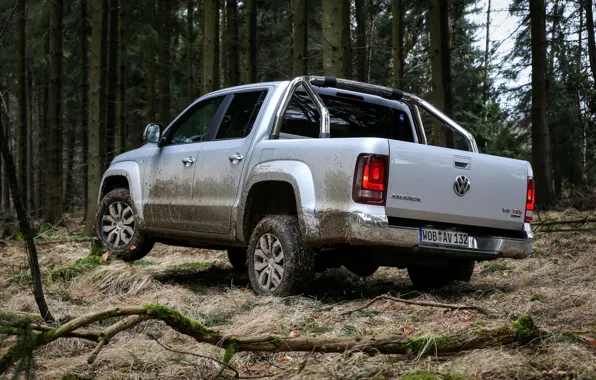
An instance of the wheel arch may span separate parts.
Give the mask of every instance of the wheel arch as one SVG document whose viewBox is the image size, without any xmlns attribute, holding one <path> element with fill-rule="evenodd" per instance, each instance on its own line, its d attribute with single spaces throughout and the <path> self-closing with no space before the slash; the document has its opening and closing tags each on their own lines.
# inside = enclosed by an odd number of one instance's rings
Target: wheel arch
<svg viewBox="0 0 596 380">
<path fill-rule="evenodd" d="M 98 201 L 98 205 L 105 195 L 109 192 L 117 188 L 127 188 L 134 203 L 138 217 L 143 220 L 142 194 L 140 172 L 138 164 L 133 161 L 124 161 L 111 165 L 104 174 L 100 187 Z"/>
<path fill-rule="evenodd" d="M 257 165 L 249 176 L 243 198 L 237 214 L 236 233 L 239 241 L 247 245 L 255 223 L 255 218 L 267 213 L 297 215 L 302 235 L 306 242 L 316 237 L 317 223 L 314 217 L 315 195 L 314 183 L 311 171 L 305 163 L 296 161 L 275 161 Z M 283 204 L 275 206 L 272 197 L 277 198 Z"/>
</svg>

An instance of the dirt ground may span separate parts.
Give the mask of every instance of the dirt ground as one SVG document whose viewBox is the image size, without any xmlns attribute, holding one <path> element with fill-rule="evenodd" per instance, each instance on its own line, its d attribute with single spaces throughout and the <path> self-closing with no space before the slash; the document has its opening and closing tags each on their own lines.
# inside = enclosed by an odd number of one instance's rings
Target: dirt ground
<svg viewBox="0 0 596 380">
<path fill-rule="evenodd" d="M 39 246 L 40 263 L 43 270 L 48 303 L 54 315 L 75 316 L 116 306 L 140 305 L 150 303 L 166 305 L 217 330 L 237 336 L 273 335 L 284 337 L 297 330 L 304 336 L 326 336 L 330 337 L 406 333 L 413 337 L 450 335 L 475 329 L 505 326 L 522 314 L 530 314 L 541 329 L 551 334 L 538 345 L 475 350 L 436 358 L 431 346 L 423 355 L 390 355 L 289 353 L 285 354 L 238 353 L 231 362 L 241 375 L 281 379 L 319 378 L 325 379 L 366 378 L 384 379 L 405 377 L 425 379 L 596 378 L 596 232 L 558 232 L 537 235 L 535 253 L 526 260 L 500 260 L 477 264 L 471 284 L 459 283 L 438 291 L 423 293 L 413 290 L 405 270 L 382 268 L 370 278 L 362 279 L 343 269 L 329 270 L 317 276 L 313 294 L 286 298 L 257 297 L 250 291 L 248 276 L 233 272 L 225 252 L 157 245 L 147 257 L 131 265 L 119 262 L 79 271 L 59 271 L 89 254 L 89 243 L 65 243 Z M 77 379 L 204 379 L 218 371 L 219 365 L 211 360 L 164 350 L 155 340 L 176 349 L 222 359 L 223 349 L 198 343 L 158 322 L 150 321 L 117 336 L 101 352 L 95 364 L 86 364 L 94 344 L 78 339 L 62 339 L 38 350 L 36 356 L 37 378 L 42 379 Z M 22 243 L 12 241 L 0 248 L 0 310 L 35 312 L 36 308 L 30 289 L 30 278 Z M 383 301 L 349 316 L 341 316 L 342 312 L 362 306 L 373 297 L 387 293 L 408 299 L 479 305 L 499 313 L 501 317 L 491 318 L 473 311 L 447 311 L 443 309 L 406 305 Z M 81 228 L 75 223 L 72 228 L 46 232 L 46 238 L 77 234 Z M 582 338 L 574 343 L 554 337 L 557 332 L 572 332 Z M 578 213 L 569 211 L 541 216 L 546 219 L 579 217 Z M 0 354 L 6 350 L 12 338 L 0 338 Z"/>
</svg>

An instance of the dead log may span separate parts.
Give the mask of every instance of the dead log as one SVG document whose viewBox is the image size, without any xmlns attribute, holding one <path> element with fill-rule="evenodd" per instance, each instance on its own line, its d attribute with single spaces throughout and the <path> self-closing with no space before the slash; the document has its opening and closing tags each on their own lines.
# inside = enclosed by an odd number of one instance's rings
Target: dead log
<svg viewBox="0 0 596 380">
<path fill-rule="evenodd" d="M 587 217 L 581 218 L 562 220 L 549 220 L 545 221 L 535 222 L 532 223 L 532 227 L 539 227 L 557 225 L 581 224 L 592 223 L 596 223 L 596 218 L 592 218 L 585 216 Z"/>
<path fill-rule="evenodd" d="M 496 329 L 472 331 L 464 334 L 449 336 L 422 337 L 414 338 L 403 334 L 387 336 L 337 337 L 313 337 L 286 338 L 277 336 L 245 337 L 226 336 L 219 332 L 212 330 L 172 309 L 157 305 L 148 305 L 122 308 L 114 308 L 84 315 L 59 326 L 55 327 L 33 323 L 32 318 L 27 315 L 21 316 L 17 313 L 0 312 L 0 330 L 4 334 L 16 334 L 32 331 L 29 347 L 33 350 L 58 339 L 75 337 L 99 342 L 88 361 L 93 362 L 104 345 L 119 332 L 132 328 L 141 322 L 150 319 L 163 321 L 166 325 L 183 334 L 194 338 L 197 342 L 209 344 L 226 349 L 223 362 L 227 364 L 235 353 L 247 351 L 256 352 L 306 352 L 339 353 L 350 351 L 357 351 L 372 354 L 414 354 L 421 355 L 427 352 L 443 355 L 466 350 L 500 346 L 512 344 L 525 344 L 540 338 L 543 334 L 534 324 L 530 316 L 522 316 L 514 324 Z M 0 376 L 14 364 L 28 354 L 14 345 L 0 359 Z M 116 317 L 128 317 L 101 331 L 87 330 L 93 323 Z"/>
<path fill-rule="evenodd" d="M 400 298 L 393 297 L 386 295 L 382 295 L 376 297 L 365 305 L 356 309 L 345 312 L 340 315 L 349 315 L 355 312 L 369 308 L 373 304 L 381 300 L 388 300 L 401 303 L 420 306 L 429 307 L 445 308 L 455 310 L 472 310 L 488 316 L 492 316 L 495 314 L 480 306 L 472 305 L 449 304 L 443 303 L 422 301 L 408 300 Z"/>
</svg>

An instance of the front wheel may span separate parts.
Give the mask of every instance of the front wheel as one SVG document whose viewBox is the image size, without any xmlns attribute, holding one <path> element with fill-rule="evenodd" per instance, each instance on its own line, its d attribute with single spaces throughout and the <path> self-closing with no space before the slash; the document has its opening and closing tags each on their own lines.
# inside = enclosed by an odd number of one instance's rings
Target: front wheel
<svg viewBox="0 0 596 380">
<path fill-rule="evenodd" d="M 259 295 L 287 296 L 300 294 L 306 290 L 314 279 L 315 267 L 314 253 L 303 243 L 297 217 L 287 215 L 267 216 L 259 222 L 253 232 L 249 243 L 248 252 L 249 279 L 254 292 Z"/>
<path fill-rule="evenodd" d="M 420 290 L 437 289 L 448 285 L 454 281 L 470 282 L 472 276 L 475 264 L 475 261 L 451 261 L 447 267 L 415 266 L 410 266 L 407 268 L 409 277 L 415 288 Z"/>
<path fill-rule="evenodd" d="M 149 254 L 155 242 L 143 233 L 141 229 L 134 203 L 128 190 L 123 188 L 119 188 L 111 191 L 103 197 L 97 213 L 95 228 L 96 235 L 108 250 L 115 254 L 117 258 L 129 262 L 138 260 Z"/>
</svg>

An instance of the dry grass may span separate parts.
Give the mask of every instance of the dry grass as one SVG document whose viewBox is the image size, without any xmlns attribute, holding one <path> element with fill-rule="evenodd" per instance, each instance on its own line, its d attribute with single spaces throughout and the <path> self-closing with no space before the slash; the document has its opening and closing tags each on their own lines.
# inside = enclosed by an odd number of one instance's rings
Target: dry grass
<svg viewBox="0 0 596 380">
<path fill-rule="evenodd" d="M 284 298 L 257 297 L 249 290 L 247 276 L 233 273 L 224 252 L 164 246 L 159 244 L 150 255 L 132 265 L 118 262 L 89 271 L 69 281 L 46 279 L 45 289 L 50 307 L 55 315 L 76 315 L 113 306 L 158 303 L 176 308 L 184 314 L 226 333 L 245 336 L 268 334 L 287 336 L 294 330 L 300 330 L 303 336 L 349 336 L 398 333 L 412 328 L 411 336 L 433 336 L 454 334 L 481 327 L 497 327 L 510 322 L 516 316 L 529 312 L 541 328 L 553 333 L 573 331 L 593 340 L 596 336 L 596 236 L 586 233 L 571 233 L 539 235 L 534 256 L 525 260 L 503 260 L 478 264 L 471 284 L 457 284 L 432 293 L 420 293 L 413 290 L 404 270 L 383 268 L 370 278 L 363 280 L 344 270 L 329 270 L 317 277 L 314 293 L 305 296 Z M 267 375 L 276 379 L 296 378 L 389 378 L 424 373 L 447 376 L 456 373 L 464 377 L 493 379 L 539 377 L 554 378 L 589 376 L 596 377 L 596 350 L 585 343 L 567 342 L 552 337 L 540 347 L 484 349 L 441 358 L 434 357 L 431 347 L 423 357 L 387 355 L 369 356 L 357 353 L 328 355 L 295 353 L 277 354 L 239 353 L 231 362 L 243 376 Z M 160 347 L 150 336 L 171 347 L 221 359 L 224 353 L 218 348 L 198 344 L 157 322 L 149 321 L 136 329 L 117 336 L 104 348 L 93 367 L 85 363 L 94 345 L 77 339 L 61 340 L 37 351 L 37 374 L 39 379 L 56 379 L 67 373 L 102 379 L 203 379 L 218 369 L 218 365 L 210 360 L 171 352 Z M 30 280 L 23 249 L 17 243 L 0 248 L 0 310 L 36 311 L 28 285 Z M 471 311 L 454 311 L 384 302 L 378 302 L 369 309 L 344 317 L 340 313 L 363 305 L 369 299 L 385 293 L 418 300 L 473 304 L 501 312 L 501 318 L 490 318 Z M 75 243 L 40 247 L 40 260 L 43 271 L 63 268 L 88 255 L 88 244 Z M 550 219 L 578 217 L 572 210 L 541 215 Z M 7 341 L 0 341 L 0 353 L 6 348 Z"/>
</svg>

